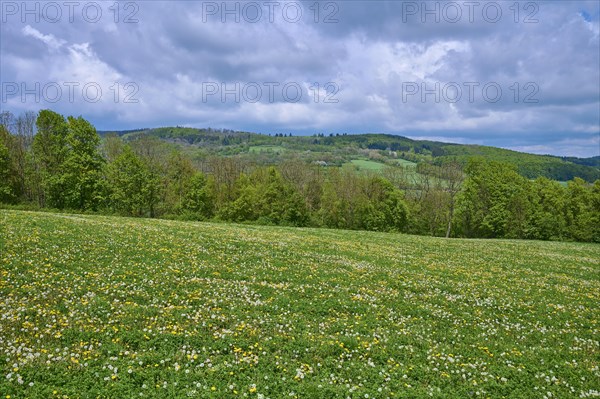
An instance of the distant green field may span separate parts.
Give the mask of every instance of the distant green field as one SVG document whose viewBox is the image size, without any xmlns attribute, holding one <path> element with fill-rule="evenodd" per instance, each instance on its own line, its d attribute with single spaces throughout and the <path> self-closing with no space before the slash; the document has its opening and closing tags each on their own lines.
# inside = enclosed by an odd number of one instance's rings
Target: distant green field
<svg viewBox="0 0 600 399">
<path fill-rule="evenodd" d="M 350 162 L 343 164 L 346 165 L 351 165 L 356 167 L 360 170 L 365 171 L 371 171 L 380 172 L 385 166 L 385 164 L 379 162 L 361 159 L 356 159 L 358 160 L 351 160 Z"/>
<path fill-rule="evenodd" d="M 262 152 L 271 153 L 282 153 L 286 151 L 285 147 L 279 146 L 268 146 L 264 145 L 266 146 L 250 146 L 249 148 L 249 152 L 252 153 L 264 153 Z"/>
<path fill-rule="evenodd" d="M 247 226 L 94 216 L 84 216 L 0 210 L 0 392 L 3 398 L 185 398 L 429 398 L 549 398 L 596 396 L 600 377 L 599 362 L 600 245 L 589 244 L 500 240 L 464 240 L 352 231 Z"/>
<path fill-rule="evenodd" d="M 395 162 L 399 165 L 405 167 L 416 167 L 417 164 L 414 162 L 409 161 L 404 159 L 397 159 Z"/>
</svg>

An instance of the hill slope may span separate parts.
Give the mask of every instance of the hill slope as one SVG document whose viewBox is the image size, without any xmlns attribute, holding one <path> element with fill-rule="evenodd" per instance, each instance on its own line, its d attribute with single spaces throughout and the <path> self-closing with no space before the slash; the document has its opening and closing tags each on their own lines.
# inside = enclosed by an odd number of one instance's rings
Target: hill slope
<svg viewBox="0 0 600 399">
<path fill-rule="evenodd" d="M 214 154 L 228 156 L 237 155 L 258 163 L 277 163 L 294 157 L 316 162 L 325 162 L 330 165 L 340 166 L 355 160 L 370 159 L 385 164 L 395 165 L 404 160 L 415 162 L 441 162 L 450 158 L 457 159 L 464 163 L 472 156 L 482 156 L 490 160 L 501 161 L 515 166 L 520 174 L 531 179 L 542 176 L 561 181 L 567 181 L 579 176 L 590 183 L 600 178 L 600 157 L 586 158 L 564 158 L 547 155 L 535 155 L 488 146 L 453 144 L 432 141 L 416 140 L 405 137 L 386 134 L 326 135 L 304 136 L 273 136 L 229 130 L 201 129 L 177 127 L 160 128 L 118 132 L 125 139 L 132 140 L 145 136 L 154 137 L 183 148 L 194 157 L 202 158 Z M 104 135 L 108 132 L 100 132 Z"/>
<path fill-rule="evenodd" d="M 570 243 L 466 240 L 449 240 L 392 234 L 175 222 L 171 221 L 0 211 L 0 353 L 0 393 L 14 397 L 131 397 L 140 395 L 157 398 L 206 397 L 352 397 L 532 397 L 549 392 L 556 398 L 593 394 L 600 374 L 598 367 L 599 245 Z"/>
</svg>

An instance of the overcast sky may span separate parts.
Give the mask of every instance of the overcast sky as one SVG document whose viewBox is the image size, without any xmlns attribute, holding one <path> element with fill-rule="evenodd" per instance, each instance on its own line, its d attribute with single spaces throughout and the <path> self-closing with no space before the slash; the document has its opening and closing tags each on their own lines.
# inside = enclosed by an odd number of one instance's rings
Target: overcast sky
<svg viewBox="0 0 600 399">
<path fill-rule="evenodd" d="M 359 133 L 380 132 L 452 142 L 494 145 L 528 152 L 578 156 L 600 156 L 600 52 L 599 31 L 600 1 L 479 1 L 463 2 L 431 1 L 258 1 L 254 2 L 216 1 L 27 2 L 2 0 L 0 38 L 1 108 L 15 113 L 50 108 L 66 115 L 82 115 L 102 131 L 176 125 L 225 128 L 266 133 Z"/>
</svg>

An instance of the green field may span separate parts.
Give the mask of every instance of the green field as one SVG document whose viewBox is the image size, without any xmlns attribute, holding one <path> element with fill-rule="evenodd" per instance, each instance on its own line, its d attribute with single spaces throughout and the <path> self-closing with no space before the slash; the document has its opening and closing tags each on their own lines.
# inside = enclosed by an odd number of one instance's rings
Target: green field
<svg viewBox="0 0 600 399">
<path fill-rule="evenodd" d="M 253 154 L 260 153 L 282 153 L 286 151 L 285 147 L 279 146 L 264 145 L 260 146 L 250 146 L 249 149 L 249 153 Z"/>
<path fill-rule="evenodd" d="M 413 162 L 403 159 L 398 159 L 395 161 L 397 165 L 404 167 L 416 167 L 417 164 Z"/>
<path fill-rule="evenodd" d="M 387 398 L 548 398 L 598 396 L 600 374 L 599 363 L 600 245 L 588 244 L 499 240 L 450 240 L 394 234 L 180 222 L 159 220 L 38 213 L 0 210 L 0 398 L 187 398 Z"/>
<path fill-rule="evenodd" d="M 357 168 L 358 170 L 365 171 L 369 171 L 378 172 L 382 171 L 385 166 L 385 164 L 379 162 L 368 160 L 360 159 L 356 159 L 344 164 L 345 165 L 350 165 Z"/>
</svg>

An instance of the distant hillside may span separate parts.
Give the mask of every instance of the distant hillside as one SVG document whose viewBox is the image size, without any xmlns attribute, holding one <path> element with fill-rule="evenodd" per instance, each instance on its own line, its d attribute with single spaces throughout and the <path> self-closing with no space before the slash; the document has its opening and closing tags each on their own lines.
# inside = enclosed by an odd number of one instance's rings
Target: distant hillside
<svg viewBox="0 0 600 399">
<path fill-rule="evenodd" d="M 463 160 L 473 156 L 484 156 L 486 159 L 499 161 L 511 164 L 516 166 L 519 173 L 528 178 L 534 178 L 542 176 L 561 181 L 571 180 L 575 177 L 579 177 L 590 182 L 594 181 L 600 177 L 600 170 L 597 162 L 589 161 L 591 159 L 570 158 L 570 160 L 565 160 L 559 157 L 547 155 L 538 155 L 525 153 L 492 147 L 473 145 L 451 145 L 443 148 L 448 154 L 444 157 L 455 156 Z"/>
<path fill-rule="evenodd" d="M 600 169 L 600 156 L 597 156 L 588 158 L 566 157 L 561 157 L 562 160 L 573 163 L 587 166 L 591 166 Z"/>
<path fill-rule="evenodd" d="M 402 164 L 402 160 L 418 163 L 423 162 L 442 163 L 450 159 L 455 159 L 465 164 L 470 157 L 480 156 L 490 160 L 501 161 L 515 166 L 520 174 L 531 179 L 541 176 L 560 181 L 566 181 L 578 177 L 590 182 L 600 179 L 600 156 L 590 158 L 562 157 L 530 154 L 488 146 L 456 144 L 422 140 L 414 140 L 406 137 L 386 134 L 328 135 L 318 134 L 311 136 L 293 136 L 285 133 L 273 135 L 268 135 L 223 129 L 174 127 L 161 127 L 114 132 L 128 141 L 149 136 L 183 148 L 185 152 L 198 159 L 213 155 L 228 156 L 239 156 L 260 164 L 275 164 L 291 158 L 300 158 L 333 166 L 340 166 L 358 160 L 367 160 L 393 165 Z M 104 136 L 110 132 L 98 132 Z"/>
</svg>

